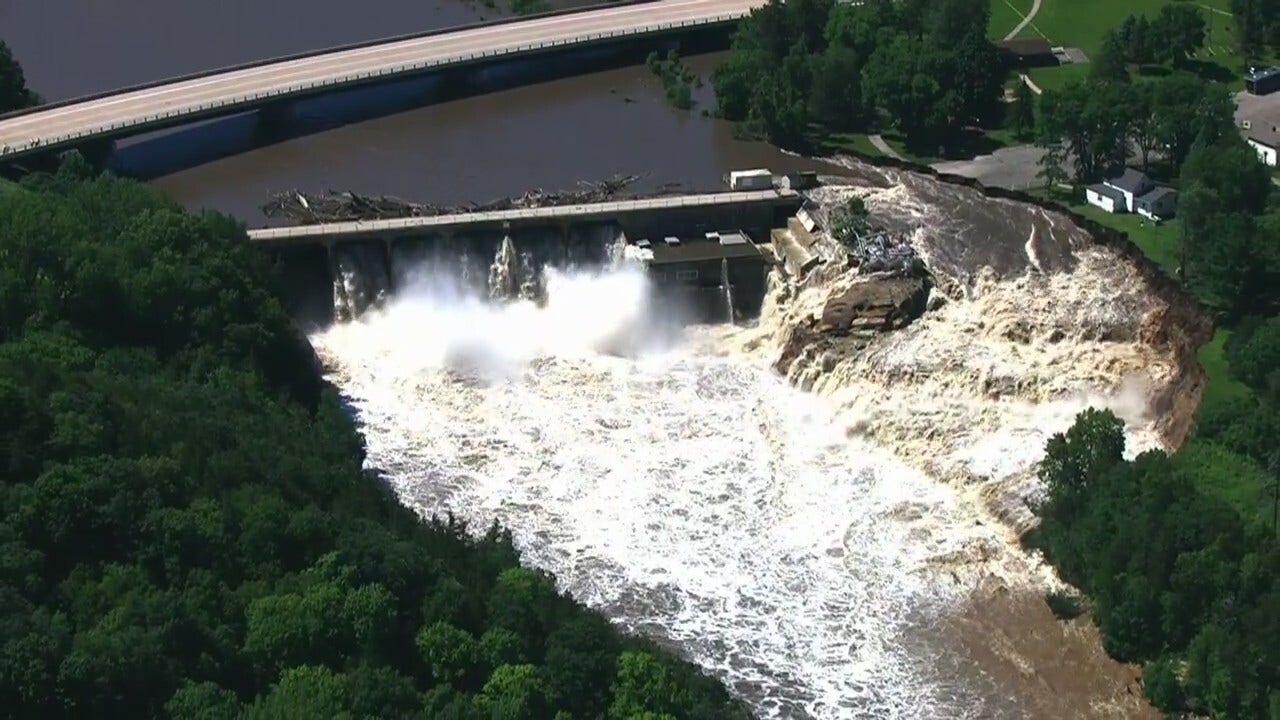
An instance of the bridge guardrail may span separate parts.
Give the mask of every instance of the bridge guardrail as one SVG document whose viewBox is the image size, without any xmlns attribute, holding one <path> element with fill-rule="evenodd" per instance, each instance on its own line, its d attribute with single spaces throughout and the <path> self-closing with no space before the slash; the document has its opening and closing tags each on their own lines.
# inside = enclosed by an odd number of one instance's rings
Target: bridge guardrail
<svg viewBox="0 0 1280 720">
<path fill-rule="evenodd" d="M 449 65 L 461 64 L 490 57 L 511 56 L 542 50 L 562 44 L 582 45 L 618 37 L 635 36 L 681 28 L 720 24 L 741 19 L 745 13 L 726 13 L 705 18 L 642 26 L 589 34 L 578 38 L 561 38 L 539 43 L 529 43 L 501 49 L 485 50 L 447 57 L 388 66 L 352 74 L 323 78 L 316 82 L 298 83 L 204 103 L 184 109 L 151 114 L 106 125 L 44 139 L 36 138 L 17 146 L 0 146 L 0 158 L 9 154 L 17 154 L 41 147 L 63 145 L 82 138 L 109 134 L 117 130 L 149 124 L 175 117 L 198 115 L 222 108 L 249 104 L 265 98 L 297 95 L 317 87 L 358 84 L 362 81 L 385 75 L 404 75 Z"/>
</svg>

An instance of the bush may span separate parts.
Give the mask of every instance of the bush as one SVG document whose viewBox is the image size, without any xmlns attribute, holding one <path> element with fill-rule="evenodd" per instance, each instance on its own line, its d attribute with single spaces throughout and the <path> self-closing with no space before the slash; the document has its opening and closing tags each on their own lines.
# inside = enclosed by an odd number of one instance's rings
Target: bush
<svg viewBox="0 0 1280 720">
<path fill-rule="evenodd" d="M 1083 612 L 1083 606 L 1079 597 L 1069 592 L 1055 591 L 1046 595 L 1046 602 L 1053 613 L 1059 620 L 1070 620 L 1080 616 Z"/>
</svg>

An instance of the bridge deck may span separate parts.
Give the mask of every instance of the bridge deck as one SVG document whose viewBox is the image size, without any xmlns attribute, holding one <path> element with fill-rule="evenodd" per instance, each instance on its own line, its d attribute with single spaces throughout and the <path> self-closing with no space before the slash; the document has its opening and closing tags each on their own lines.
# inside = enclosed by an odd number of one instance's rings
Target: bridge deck
<svg viewBox="0 0 1280 720">
<path fill-rule="evenodd" d="M 194 119 L 245 109 L 278 98 L 303 95 L 327 87 L 341 87 L 453 65 L 623 37 L 657 33 L 685 27 L 731 22 L 747 14 L 761 0 L 663 0 L 656 2 L 606 8 L 472 28 L 289 59 L 59 105 L 0 120 L 0 161 L 45 148 L 65 146 L 99 137 L 110 137 L 172 124 L 186 118 Z"/>
<path fill-rule="evenodd" d="M 611 216 L 638 211 L 764 203 L 780 204 L 799 201 L 799 196 L 790 190 L 758 190 L 710 193 L 596 203 L 394 219 L 344 222 L 250 230 L 248 234 L 251 241 L 283 245 L 302 243 L 323 242 L 340 239 L 349 240 L 390 235 L 400 232 L 420 234 L 453 226 L 482 223 L 577 220 Z"/>
</svg>

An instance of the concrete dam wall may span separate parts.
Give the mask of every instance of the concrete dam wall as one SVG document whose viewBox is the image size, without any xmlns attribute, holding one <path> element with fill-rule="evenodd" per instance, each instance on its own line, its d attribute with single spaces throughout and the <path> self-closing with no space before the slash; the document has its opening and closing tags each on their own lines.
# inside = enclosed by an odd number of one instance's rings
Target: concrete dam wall
<svg viewBox="0 0 1280 720">
<path fill-rule="evenodd" d="M 547 272 L 599 272 L 631 265 L 648 273 L 656 307 L 685 322 L 729 322 L 758 315 L 764 293 L 766 273 L 775 256 L 768 243 L 774 228 L 784 227 L 801 202 L 797 194 L 770 190 L 700 195 L 387 220 L 342 222 L 249 231 L 250 239 L 272 253 L 283 271 L 293 312 L 308 327 L 355 319 L 400 292 L 423 291 L 494 301 L 541 300 Z"/>
</svg>

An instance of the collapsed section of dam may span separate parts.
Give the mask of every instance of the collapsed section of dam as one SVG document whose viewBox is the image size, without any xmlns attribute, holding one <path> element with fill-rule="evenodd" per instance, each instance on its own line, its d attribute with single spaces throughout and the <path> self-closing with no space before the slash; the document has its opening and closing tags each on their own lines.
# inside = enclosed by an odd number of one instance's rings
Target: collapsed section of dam
<svg viewBox="0 0 1280 720">
<path fill-rule="evenodd" d="M 517 300 L 541 301 L 548 270 L 571 271 L 600 270 L 629 262 L 646 268 L 658 308 L 685 323 L 733 322 L 759 315 L 770 266 L 789 261 L 788 249 L 777 247 L 778 231 L 788 226 L 801 206 L 801 197 L 792 191 L 774 189 L 514 210 L 251 230 L 250 238 L 271 252 L 289 281 L 286 289 L 294 314 L 306 325 L 320 327 L 357 318 L 402 290 L 422 285 L 458 297 L 500 301 Z"/>
</svg>

